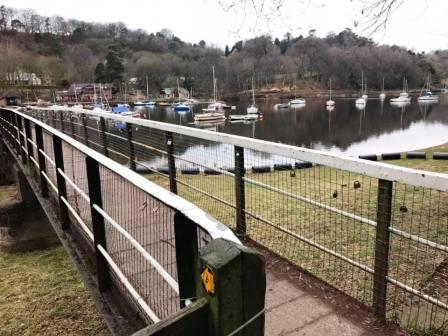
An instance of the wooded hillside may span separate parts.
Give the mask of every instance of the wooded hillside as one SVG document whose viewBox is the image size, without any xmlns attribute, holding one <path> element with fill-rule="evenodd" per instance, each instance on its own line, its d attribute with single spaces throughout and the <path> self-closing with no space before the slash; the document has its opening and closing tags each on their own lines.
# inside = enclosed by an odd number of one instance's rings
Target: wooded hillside
<svg viewBox="0 0 448 336">
<path fill-rule="evenodd" d="M 19 10 L 0 6 L 0 44 L 3 51 L 0 55 L 0 78 L 5 82 L 9 74 L 19 71 L 35 73 L 46 83 L 63 87 L 75 82 L 113 82 L 117 87 L 123 82 L 136 77 L 142 79 L 138 85 L 145 86 L 145 75 L 149 77 L 150 90 L 155 92 L 162 88 L 175 85 L 176 77 L 181 78 L 181 85 L 201 95 L 209 95 L 212 87 L 211 68 L 214 64 L 222 92 L 233 93 L 250 88 L 252 76 L 255 72 L 256 87 L 290 85 L 297 80 L 316 82 L 325 87 L 331 77 L 333 88 L 348 89 L 359 89 L 362 70 L 366 76 L 368 88 L 379 89 L 384 76 L 387 90 L 401 88 L 403 75 L 407 77 L 410 87 L 420 88 L 429 72 L 435 84 L 448 77 L 448 50 L 440 50 L 429 54 L 413 52 L 398 46 L 379 45 L 370 39 L 358 35 L 349 29 L 320 38 L 311 30 L 308 36 L 293 36 L 288 32 L 282 37 L 261 36 L 245 41 L 239 41 L 223 50 L 210 46 L 204 41 L 193 43 L 184 42 L 167 29 L 154 33 L 148 33 L 142 30 L 129 30 L 124 23 L 99 24 L 58 17 L 44 17 L 31 10 Z"/>
</svg>

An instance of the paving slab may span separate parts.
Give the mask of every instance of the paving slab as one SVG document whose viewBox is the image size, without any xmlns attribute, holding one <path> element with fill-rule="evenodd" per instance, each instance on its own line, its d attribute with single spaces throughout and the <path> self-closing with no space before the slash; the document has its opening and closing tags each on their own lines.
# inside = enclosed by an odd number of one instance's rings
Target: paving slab
<svg viewBox="0 0 448 336">
<path fill-rule="evenodd" d="M 396 325 L 385 325 L 381 323 L 369 312 L 367 308 L 350 297 L 297 268 L 286 261 L 275 256 L 263 249 L 256 247 L 265 257 L 266 261 L 267 282 L 266 297 L 265 336 L 290 336 L 294 335 L 309 336 L 365 336 L 369 335 L 376 336 L 405 336 L 409 334 L 401 330 Z"/>
</svg>

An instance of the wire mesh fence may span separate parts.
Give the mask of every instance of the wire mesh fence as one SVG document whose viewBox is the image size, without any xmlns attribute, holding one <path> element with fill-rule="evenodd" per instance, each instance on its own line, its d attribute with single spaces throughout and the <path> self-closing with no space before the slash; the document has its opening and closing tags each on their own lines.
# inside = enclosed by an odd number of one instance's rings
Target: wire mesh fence
<svg viewBox="0 0 448 336">
<path fill-rule="evenodd" d="M 96 265 L 96 270 L 100 290 L 108 289 L 110 281 L 144 321 L 148 323 L 157 322 L 170 316 L 185 306 L 186 298 L 181 296 L 180 289 L 187 280 L 179 278 L 177 256 L 182 253 L 177 243 L 182 237 L 176 236 L 176 226 L 192 225 L 197 237 L 198 245 L 192 248 L 196 251 L 215 238 L 226 237 L 238 241 L 228 229 L 211 218 L 203 216 L 196 222 L 178 216 L 185 211 L 200 210 L 179 198 L 174 198 L 167 192 L 135 174 L 129 176 L 129 170 L 97 153 L 104 152 L 123 164 L 131 166 L 136 159 L 129 144 L 132 140 L 130 132 L 137 133 L 138 129 L 120 129 L 114 121 L 106 121 L 81 114 L 75 114 L 65 111 L 30 112 L 34 119 L 10 110 L 0 110 L 0 132 L 16 147 L 25 164 L 32 159 L 36 172 L 35 176 L 41 183 L 43 197 L 49 197 L 60 211 L 62 229 L 77 233 L 78 243 L 86 245 Z M 48 124 L 94 149 L 83 148 L 80 144 L 44 125 Z M 143 158 L 142 162 L 152 159 L 139 149 L 135 152 Z M 192 264 L 185 266 L 194 268 L 194 260 L 187 260 Z M 29 151 L 28 142 L 33 150 Z"/>
<path fill-rule="evenodd" d="M 123 118 L 107 114 L 97 114 L 82 110 L 72 110 L 67 113 L 64 132 L 79 140 L 83 139 L 90 147 L 139 172 L 148 179 L 174 192 L 195 204 L 239 234 L 251 239 L 372 308 L 379 317 L 396 322 L 405 327 L 422 330 L 447 330 L 448 293 L 447 289 L 448 269 L 448 176 L 395 168 L 382 164 L 330 157 L 325 154 L 315 154 L 255 140 L 174 126 L 161 123 Z M 70 127 L 66 125 L 80 118 L 86 119 Z M 34 115 L 44 115 L 48 112 L 34 110 Z M 142 200 L 137 199 L 135 211 Z M 426 178 L 433 183 L 421 182 Z"/>
</svg>

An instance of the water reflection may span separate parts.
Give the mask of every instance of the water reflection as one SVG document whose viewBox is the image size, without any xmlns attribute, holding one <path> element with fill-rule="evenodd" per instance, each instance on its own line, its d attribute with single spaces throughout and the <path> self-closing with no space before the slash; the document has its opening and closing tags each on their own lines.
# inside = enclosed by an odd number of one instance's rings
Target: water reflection
<svg viewBox="0 0 448 336">
<path fill-rule="evenodd" d="M 263 118 L 254 122 L 233 122 L 229 120 L 223 121 L 194 123 L 194 113 L 200 113 L 203 106 L 199 105 L 194 107 L 193 111 L 179 114 L 169 107 L 158 107 L 153 109 L 143 108 L 138 109 L 142 118 L 167 122 L 176 124 L 238 135 L 311 148 L 353 155 L 413 150 L 441 144 L 448 141 L 448 100 L 446 96 L 442 96 L 439 103 L 433 104 L 412 102 L 408 103 L 394 103 L 372 99 L 362 106 L 355 105 L 354 99 L 335 99 L 335 107 L 326 108 L 324 99 L 307 99 L 307 104 L 291 109 L 284 106 L 285 101 L 271 100 L 258 101 L 259 110 L 263 113 Z M 237 110 L 226 112 L 228 114 L 244 114 L 248 103 L 243 101 L 237 104 Z"/>
</svg>

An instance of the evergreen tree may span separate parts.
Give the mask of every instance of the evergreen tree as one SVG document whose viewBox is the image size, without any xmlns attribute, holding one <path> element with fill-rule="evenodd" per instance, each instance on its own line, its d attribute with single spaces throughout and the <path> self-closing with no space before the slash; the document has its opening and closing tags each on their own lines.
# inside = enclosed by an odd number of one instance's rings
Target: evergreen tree
<svg viewBox="0 0 448 336">
<path fill-rule="evenodd" d="M 104 82 L 105 72 L 105 68 L 103 63 L 101 62 L 96 65 L 94 72 L 95 83 L 102 83 Z"/>
<path fill-rule="evenodd" d="M 104 69 L 104 74 L 103 78 L 105 81 L 113 83 L 117 85 L 122 82 L 124 70 L 123 59 L 122 51 L 120 47 L 115 45 L 109 46 L 109 51 L 106 57 L 106 63 Z"/>
<path fill-rule="evenodd" d="M 231 53 L 229 49 L 228 45 L 226 45 L 225 50 L 225 55 L 226 57 Z"/>
</svg>

